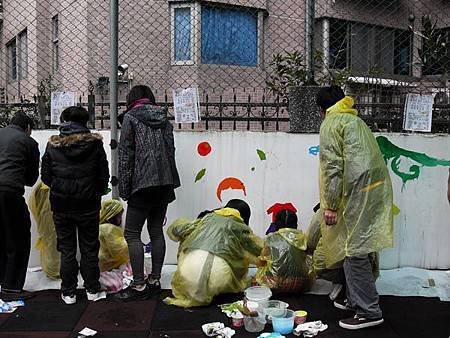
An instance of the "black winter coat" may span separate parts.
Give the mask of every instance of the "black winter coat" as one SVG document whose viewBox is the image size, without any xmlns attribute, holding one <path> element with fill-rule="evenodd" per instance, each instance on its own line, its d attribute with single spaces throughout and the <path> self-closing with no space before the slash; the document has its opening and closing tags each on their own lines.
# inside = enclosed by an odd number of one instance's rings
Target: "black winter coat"
<svg viewBox="0 0 450 338">
<path fill-rule="evenodd" d="M 39 152 L 38 143 L 33 139 L 22 129 L 19 126 L 11 125 L 4 128 L 0 129 L 0 191 L 16 192 L 23 195 L 24 193 L 24 186 L 33 186 L 39 175 Z"/>
<path fill-rule="evenodd" d="M 42 159 L 41 177 L 43 182 L 50 187 L 50 198 L 52 210 L 58 213 L 86 213 L 101 209 L 101 196 L 107 191 L 109 178 L 109 169 L 101 135 L 96 133 L 90 133 L 87 128 L 80 128 L 73 124 L 61 128 L 61 135 L 52 136 L 48 142 L 46 151 Z"/>
<path fill-rule="evenodd" d="M 129 111 L 125 115 L 121 131 L 119 147 L 119 188 L 120 196 L 125 199 L 129 199 L 131 195 L 139 191 L 147 188 L 167 186 L 174 188 L 180 187 L 180 181 L 176 166 L 175 157 L 175 150 L 172 125 L 167 118 L 167 111 L 159 107 L 150 105 L 134 108 Z"/>
</svg>

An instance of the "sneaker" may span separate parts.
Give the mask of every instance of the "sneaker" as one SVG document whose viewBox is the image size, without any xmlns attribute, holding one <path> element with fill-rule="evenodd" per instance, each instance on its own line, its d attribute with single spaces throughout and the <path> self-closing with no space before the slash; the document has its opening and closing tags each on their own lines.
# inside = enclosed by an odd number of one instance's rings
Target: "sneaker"
<svg viewBox="0 0 450 338">
<path fill-rule="evenodd" d="M 102 299 L 106 299 L 106 293 L 105 291 L 95 292 L 97 293 L 92 293 L 88 291 L 86 292 L 87 296 L 87 299 L 90 301 L 97 301 Z"/>
<path fill-rule="evenodd" d="M 348 300 L 346 299 L 336 299 L 334 302 L 334 306 L 339 309 L 349 311 L 355 311 L 355 309 L 350 306 Z"/>
<path fill-rule="evenodd" d="M 341 292 L 343 288 L 343 285 L 341 284 L 333 284 L 333 289 L 329 295 L 330 300 L 334 301 L 335 300 L 337 299 Z"/>
<path fill-rule="evenodd" d="M 128 287 L 117 293 L 111 295 L 111 298 L 115 300 L 130 301 L 140 301 L 147 300 L 152 297 L 152 292 L 149 287 L 146 283 L 145 286 L 144 290 L 140 291 L 137 290 L 131 285 Z"/>
<path fill-rule="evenodd" d="M 75 294 L 71 295 L 67 295 L 61 294 L 61 298 L 64 302 L 65 304 L 70 305 L 75 304 L 76 302 L 76 296 Z"/>
<path fill-rule="evenodd" d="M 146 282 L 147 286 L 153 294 L 159 293 L 161 291 L 161 287 L 160 280 L 156 279 L 152 280 L 150 277 Z"/>
<path fill-rule="evenodd" d="M 354 330 L 372 327 L 382 324 L 385 320 L 382 318 L 369 319 L 355 315 L 354 317 L 341 320 L 339 322 L 340 327 L 347 329 Z"/>
<path fill-rule="evenodd" d="M 17 290 L 5 289 L 3 288 L 0 293 L 0 299 L 1 299 L 6 302 L 12 301 L 23 300 L 31 299 L 31 298 L 35 297 L 35 294 L 31 292 L 23 290 Z"/>
</svg>

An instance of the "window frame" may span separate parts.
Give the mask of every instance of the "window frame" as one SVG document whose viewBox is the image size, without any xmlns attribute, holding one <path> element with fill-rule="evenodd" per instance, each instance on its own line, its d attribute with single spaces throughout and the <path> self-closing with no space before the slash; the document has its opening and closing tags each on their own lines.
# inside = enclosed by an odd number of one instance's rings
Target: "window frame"
<svg viewBox="0 0 450 338">
<path fill-rule="evenodd" d="M 16 64 L 17 62 L 17 79 L 22 80 L 27 79 L 28 75 L 28 33 L 26 28 L 20 32 L 17 36 L 16 51 L 17 59 Z M 25 41 L 25 47 L 24 43 Z"/>
<path fill-rule="evenodd" d="M 264 26 L 264 20 L 265 14 L 263 9 L 254 7 L 250 7 L 257 12 L 257 61 L 255 66 L 219 64 L 203 64 L 201 61 L 201 19 L 202 3 L 195 1 L 196 2 L 170 4 L 171 30 L 171 66 L 180 66 L 185 65 L 190 66 L 194 65 L 213 66 L 239 67 L 252 69 L 259 68 L 264 64 L 264 35 L 265 31 Z M 191 60 L 175 60 L 175 8 L 191 8 Z M 236 9 L 242 6 L 228 4 L 223 6 L 230 9 Z M 209 5 L 206 2 L 205 5 Z"/>
<path fill-rule="evenodd" d="M 200 49 L 198 47 L 200 44 L 201 34 L 200 36 L 201 22 L 201 4 L 194 2 L 196 3 L 172 4 L 171 5 L 171 65 L 193 65 L 198 63 L 199 53 Z M 190 8 L 190 23 L 191 27 L 190 34 L 190 54 L 191 58 L 188 60 L 175 60 L 175 10 L 182 8 Z"/>
<path fill-rule="evenodd" d="M 59 49 L 59 15 L 57 14 L 52 17 L 51 29 L 52 55 L 52 73 L 54 74 L 58 72 L 59 70 L 59 56 L 60 58 Z"/>
<path fill-rule="evenodd" d="M 7 59 L 8 65 L 7 70 L 8 74 L 7 78 L 10 83 L 14 82 L 18 80 L 18 74 L 17 53 L 17 41 L 16 37 L 14 37 L 6 43 Z M 14 58 L 13 55 L 13 49 L 14 51 Z M 14 61 L 14 66 L 13 64 Z"/>
</svg>

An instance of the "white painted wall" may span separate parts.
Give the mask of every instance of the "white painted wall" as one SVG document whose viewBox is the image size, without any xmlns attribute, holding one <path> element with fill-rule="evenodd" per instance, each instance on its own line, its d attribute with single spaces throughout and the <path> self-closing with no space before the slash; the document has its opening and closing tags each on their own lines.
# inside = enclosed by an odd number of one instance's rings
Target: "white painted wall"
<svg viewBox="0 0 450 338">
<path fill-rule="evenodd" d="M 312 208 L 318 201 L 318 156 L 310 155 L 307 149 L 318 144 L 318 135 L 277 133 L 241 132 L 177 132 L 175 136 L 178 168 L 181 176 L 182 187 L 176 190 L 177 200 L 170 207 L 168 213 L 168 224 L 179 217 L 195 217 L 200 211 L 217 207 L 222 205 L 216 196 L 216 187 L 223 178 L 233 176 L 242 180 L 247 188 L 247 200 L 252 208 L 251 226 L 257 234 L 263 235 L 271 219 L 266 213 L 267 208 L 277 202 L 291 202 L 297 207 L 301 228 L 306 230 L 312 215 Z M 391 268 L 410 266 L 434 269 L 450 269 L 450 208 L 446 196 L 448 167 L 422 167 L 419 180 L 408 182 L 403 188 L 400 178 L 392 174 L 395 194 L 393 199 L 402 211 L 395 219 L 395 247 L 382 252 L 382 268 Z M 450 136 L 387 134 L 386 136 L 396 145 L 407 149 L 425 153 L 436 158 L 450 159 Z M 46 139 L 56 131 L 35 131 L 32 136 L 40 143 L 41 155 L 45 151 Z M 166 263 L 176 263 L 177 244 L 167 240 L 167 248 Z M 197 152 L 197 144 L 206 140 L 212 145 L 212 151 L 208 157 L 200 157 Z M 244 196 L 241 191 L 226 190 L 222 195 L 224 203 L 231 198 L 240 198 Z M 40 265 L 38 253 L 33 249 L 30 261 L 30 266 Z M 194 183 L 195 176 L 201 168 L 206 168 L 206 175 L 201 181 Z M 260 161 L 256 149 L 262 149 L 267 155 L 267 161 Z M 101 132 L 104 137 L 106 151 L 109 143 L 109 132 Z M 409 163 L 408 159 L 402 157 L 402 167 Z M 33 225 L 33 244 L 36 239 L 35 229 Z"/>
</svg>

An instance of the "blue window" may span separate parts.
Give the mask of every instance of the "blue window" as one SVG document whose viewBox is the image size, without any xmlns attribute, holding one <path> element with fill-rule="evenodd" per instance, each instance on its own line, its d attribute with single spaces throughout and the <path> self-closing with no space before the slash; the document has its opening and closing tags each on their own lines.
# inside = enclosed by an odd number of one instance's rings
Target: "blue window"
<svg viewBox="0 0 450 338">
<path fill-rule="evenodd" d="M 208 6 L 202 6 L 201 17 L 201 62 L 204 64 L 217 64 L 247 66 L 257 66 L 258 60 L 258 16 L 257 11 L 253 11 L 246 9 L 238 9 L 216 8 Z"/>
<path fill-rule="evenodd" d="M 191 54 L 191 8 L 189 7 L 174 8 L 174 61 L 188 61 L 192 59 Z"/>
</svg>

